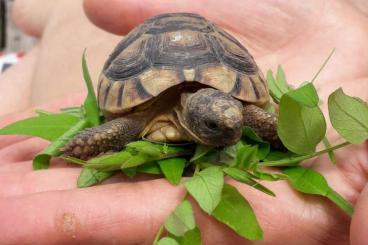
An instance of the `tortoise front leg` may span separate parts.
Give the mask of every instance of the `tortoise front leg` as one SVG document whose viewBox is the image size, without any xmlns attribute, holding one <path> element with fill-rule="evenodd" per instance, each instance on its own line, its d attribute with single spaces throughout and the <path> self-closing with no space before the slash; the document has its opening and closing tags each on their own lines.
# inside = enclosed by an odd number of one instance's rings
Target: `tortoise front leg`
<svg viewBox="0 0 368 245">
<path fill-rule="evenodd" d="M 244 122 L 244 126 L 247 126 L 253 129 L 257 134 L 259 136 L 264 140 L 270 143 L 273 147 L 278 148 L 282 146 L 282 144 L 277 134 L 277 116 L 274 114 L 266 111 L 261 108 L 254 105 L 245 105 L 243 112 Z"/>
<path fill-rule="evenodd" d="M 121 118 L 118 118 L 96 127 L 88 128 L 79 133 L 73 138 L 62 148 L 61 153 L 65 155 L 83 159 L 87 159 L 102 153 L 110 151 L 119 151 L 128 143 L 134 140 L 136 140 L 143 129 L 145 120 L 134 118 L 125 117 Z"/>
</svg>

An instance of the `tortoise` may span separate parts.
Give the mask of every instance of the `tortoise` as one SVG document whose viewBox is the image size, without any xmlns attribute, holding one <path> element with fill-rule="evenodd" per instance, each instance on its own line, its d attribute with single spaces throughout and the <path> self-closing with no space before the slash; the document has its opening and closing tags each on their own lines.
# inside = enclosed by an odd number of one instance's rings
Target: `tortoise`
<svg viewBox="0 0 368 245">
<path fill-rule="evenodd" d="M 157 142 L 176 143 L 186 141 L 219 147 L 231 145 L 240 140 L 243 126 L 250 126 L 263 139 L 272 142 L 277 141 L 277 117 L 263 109 L 269 102 L 270 97 L 265 79 L 253 58 L 242 44 L 218 26 L 199 15 L 191 13 L 166 13 L 151 18 L 135 28 L 118 44 L 105 63 L 99 78 L 98 91 L 98 105 L 108 122 L 99 126 L 85 129 L 68 142 L 62 151 L 66 155 L 87 159 L 101 153 L 120 150 L 128 143 L 142 137 Z"/>
</svg>

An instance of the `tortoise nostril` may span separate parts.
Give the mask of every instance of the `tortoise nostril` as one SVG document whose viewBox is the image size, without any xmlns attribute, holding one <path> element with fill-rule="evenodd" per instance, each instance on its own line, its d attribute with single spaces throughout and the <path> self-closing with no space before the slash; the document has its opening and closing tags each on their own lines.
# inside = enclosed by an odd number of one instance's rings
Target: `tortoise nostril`
<svg viewBox="0 0 368 245">
<path fill-rule="evenodd" d="M 206 126 L 210 129 L 213 130 L 217 130 L 219 127 L 217 123 L 212 121 L 208 121 L 210 122 L 206 122 Z"/>
</svg>

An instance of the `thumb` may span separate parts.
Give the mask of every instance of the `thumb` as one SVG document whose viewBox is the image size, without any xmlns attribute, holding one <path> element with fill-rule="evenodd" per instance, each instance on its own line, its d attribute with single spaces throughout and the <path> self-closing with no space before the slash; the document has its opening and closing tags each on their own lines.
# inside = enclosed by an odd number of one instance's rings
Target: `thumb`
<svg viewBox="0 0 368 245">
<path fill-rule="evenodd" d="M 161 13 L 170 12 L 188 12 L 197 13 L 211 20 L 239 38 L 242 41 L 251 45 L 256 45 L 261 47 L 274 48 L 282 45 L 299 32 L 307 26 L 314 17 L 321 4 L 315 2 L 302 4 L 298 1 L 277 2 L 273 1 L 235 0 L 231 1 L 231 5 L 227 0 L 210 0 L 206 1 L 188 0 L 175 1 L 167 0 L 154 0 L 156 1 L 144 0 L 139 1 L 131 0 L 84 0 L 84 8 L 87 15 L 94 24 L 110 32 L 117 34 L 126 34 L 134 27 L 148 18 Z"/>
<path fill-rule="evenodd" d="M 367 184 L 364 189 L 359 198 L 355 207 L 355 209 L 350 229 L 350 237 L 351 245 L 364 245 L 368 244 L 368 235 L 367 237 L 368 231 L 368 184 Z"/>
<path fill-rule="evenodd" d="M 52 11 L 59 1 L 37 0 L 39 1 L 27 0 L 16 0 L 13 9 L 13 19 L 19 28 L 23 30 L 26 33 L 32 36 L 37 37 L 41 36 L 49 18 L 53 11 Z"/>
</svg>

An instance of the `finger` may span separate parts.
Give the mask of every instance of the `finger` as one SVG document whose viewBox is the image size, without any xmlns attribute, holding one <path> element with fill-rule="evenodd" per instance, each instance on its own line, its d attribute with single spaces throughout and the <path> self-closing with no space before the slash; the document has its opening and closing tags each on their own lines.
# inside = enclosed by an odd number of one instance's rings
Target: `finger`
<svg viewBox="0 0 368 245">
<path fill-rule="evenodd" d="M 180 201 L 183 196 L 183 188 L 173 186 L 162 180 L 156 180 L 131 184 L 127 183 L 101 186 L 84 189 L 76 189 L 53 192 L 45 192 L 14 198 L 0 199 L 0 215 L 2 219 L 0 226 L 1 233 L 0 244 L 34 243 L 43 244 L 89 244 L 93 242 L 99 244 L 151 244 L 155 234 L 164 220 Z M 312 198 L 303 198 L 291 192 L 288 186 L 283 183 L 275 183 L 273 190 L 281 195 L 276 199 L 242 185 L 235 184 L 251 203 L 264 230 L 265 238 L 260 244 L 273 244 L 277 241 L 281 244 L 306 244 L 310 245 L 322 243 L 339 244 L 346 244 L 348 238 L 347 234 L 348 220 L 340 211 L 320 199 Z M 202 234 L 203 244 L 249 244 L 227 228 L 196 210 L 197 218 Z M 40 229 L 32 229 L 36 221 Z M 16 231 L 11 227 L 17 227 Z M 6 239 L 10 237 L 12 242 Z"/>
<path fill-rule="evenodd" d="M 26 161 L 2 165 L 0 167 L 0 197 L 27 195 L 38 192 L 63 190 L 77 188 L 77 181 L 82 169 L 80 166 L 72 165 L 60 159 L 53 159 L 48 169 L 42 170 L 32 170 L 32 161 Z M 113 176 L 98 184 L 100 185 L 127 182 L 131 183 L 155 179 L 158 177 L 146 174 L 138 174 L 133 178 L 127 177 L 118 171 Z"/>
<path fill-rule="evenodd" d="M 1 164 L 0 167 L 0 173 L 16 172 L 20 173 L 24 173 L 28 172 L 35 171 L 33 168 L 32 163 L 30 160 L 25 160 L 27 161 L 14 162 Z M 69 163 L 61 159 L 57 158 L 53 158 L 50 162 L 49 169 L 66 168 L 80 168 L 80 166 Z"/>
<path fill-rule="evenodd" d="M 0 167 L 0 174 L 4 173 L 15 172 L 20 173 L 24 173 L 29 172 L 33 170 L 32 165 L 33 164 L 29 161 L 20 161 L 22 162 L 17 162 L 15 165 L 14 162 L 1 164 Z"/>
<path fill-rule="evenodd" d="M 58 168 L 56 169 L 51 169 L 34 171 L 24 172 L 0 172 L 0 198 L 12 196 L 17 196 L 30 194 L 39 192 L 50 191 L 50 190 L 55 191 L 61 190 L 72 189 L 76 188 L 76 183 L 81 169 L 75 168 Z M 30 165 L 32 164 L 28 162 Z"/>
<path fill-rule="evenodd" d="M 351 231 L 350 239 L 351 245 L 363 245 L 368 244 L 368 235 L 367 237 L 368 229 L 368 186 L 367 184 L 364 190 L 361 194 L 355 208 L 354 214 L 352 219 L 350 233 Z"/>
<path fill-rule="evenodd" d="M 30 138 L 29 136 L 25 136 L 11 135 L 0 135 L 0 151 L 3 148 L 7 147 L 13 144 L 26 140 Z"/>
<path fill-rule="evenodd" d="M 120 0 L 84 0 L 84 8 L 87 15 L 94 24 L 108 31 L 118 34 L 125 34 L 135 26 L 148 18 L 161 13 L 170 12 L 189 12 L 198 13 L 227 29 L 233 31 L 231 32 L 244 34 L 247 38 L 260 41 L 259 45 L 266 45 L 270 48 L 275 45 L 275 49 L 281 45 L 286 43 L 290 37 L 295 37 L 303 26 L 313 19 L 314 14 L 317 14 L 322 4 L 311 3 L 302 5 L 297 1 L 280 2 L 268 1 L 232 1 L 230 5 L 226 0 L 197 1 L 193 0 L 173 1 L 161 0 L 155 1 L 143 0 L 141 1 L 129 0 L 123 2 Z M 299 24 L 297 29 L 290 24 L 290 19 L 297 19 Z M 285 28 L 286 24 L 290 28 Z"/>
<path fill-rule="evenodd" d="M 14 162 L 24 161 L 28 160 L 32 160 L 35 155 L 43 150 L 49 143 L 48 141 L 42 139 L 36 138 L 30 138 L 10 145 L 5 147 L 0 150 L 0 158 L 1 160 L 0 165 L 5 163 Z"/>
<path fill-rule="evenodd" d="M 16 0 L 13 9 L 13 19 L 19 28 L 21 28 L 24 32 L 28 34 L 36 37 L 40 37 L 46 25 L 49 18 L 53 11 L 53 9 L 59 1 L 37 0 Z"/>
<path fill-rule="evenodd" d="M 69 190 L 53 192 L 44 192 L 23 197 L 0 199 L 0 215 L 3 219 L 0 223 L 0 244 L 18 244 L 22 243 L 33 244 L 136 244 L 147 243 L 146 239 L 151 239 L 160 225 L 157 221 L 165 218 L 167 210 L 173 209 L 182 196 L 182 190 L 175 188 L 163 181 L 153 181 L 149 184 L 121 184 L 95 187 L 93 188 Z M 38 229 L 34 229 L 35 221 L 38 225 Z M 158 204 L 154 207 L 150 204 Z"/>
<path fill-rule="evenodd" d="M 35 171 L 32 165 L 32 161 L 28 160 L 25 161 L 15 162 L 1 164 L 0 167 L 0 174 L 3 173 L 11 173 L 9 172 L 16 173 L 25 173 Z M 71 163 L 67 163 L 67 162 L 60 159 L 52 159 L 48 169 L 70 168 L 80 168 L 80 166 L 72 165 Z"/>
<path fill-rule="evenodd" d="M 232 34 L 247 47 L 263 70 L 270 69 L 275 70 L 278 64 L 283 64 L 288 76 L 288 81 L 296 85 L 304 81 L 309 81 L 320 67 L 324 60 L 332 50 L 331 41 L 335 43 L 336 53 L 322 73 L 318 78 L 318 83 L 323 84 L 335 81 L 339 83 L 345 80 L 353 80 L 367 75 L 367 70 L 361 69 L 367 62 L 367 57 L 364 52 L 366 49 L 367 29 L 365 17 L 348 3 L 340 1 L 309 1 L 303 4 L 299 1 L 256 1 L 252 0 L 234 1 L 230 4 L 225 0 L 196 1 L 192 0 L 173 1 L 163 0 L 154 1 L 144 0 L 140 1 L 130 0 L 125 1 L 117 0 L 84 0 L 85 11 L 90 20 L 98 26 L 113 33 L 125 34 L 146 19 L 157 14 L 167 12 L 190 12 L 199 13 L 224 28 Z M 349 35 L 340 33 L 337 28 L 351 25 L 351 20 L 354 20 L 355 29 L 349 29 Z M 331 25 L 331 18 L 338 20 Z M 354 52 L 348 48 L 354 46 Z M 320 12 L 326 12 L 322 17 Z M 330 25 L 335 28 L 325 28 Z M 337 67 L 343 67 L 343 69 L 334 69 Z"/>
</svg>

